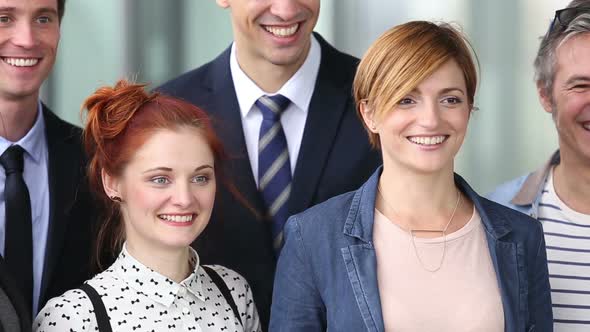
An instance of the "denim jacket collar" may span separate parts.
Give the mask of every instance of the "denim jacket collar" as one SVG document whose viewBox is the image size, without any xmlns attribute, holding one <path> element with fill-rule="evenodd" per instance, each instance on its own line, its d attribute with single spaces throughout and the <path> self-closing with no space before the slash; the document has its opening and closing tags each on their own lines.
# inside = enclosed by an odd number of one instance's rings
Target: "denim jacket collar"
<svg viewBox="0 0 590 332">
<path fill-rule="evenodd" d="M 366 183 L 357 190 L 353 198 L 344 226 L 343 234 L 354 237 L 368 244 L 372 244 L 373 234 L 374 212 L 378 181 L 383 169 L 381 165 L 374 174 L 370 177 Z M 491 219 L 488 215 L 482 203 L 482 197 L 477 194 L 460 175 L 455 174 L 455 182 L 459 189 L 474 203 L 475 207 L 480 215 L 482 222 L 487 231 L 496 239 L 500 239 L 511 231 L 508 221 L 500 218 Z"/>
<path fill-rule="evenodd" d="M 558 149 L 543 166 L 528 176 L 520 189 L 510 202 L 515 205 L 524 206 L 529 206 L 534 205 L 540 195 L 551 168 L 560 163 L 560 155 Z"/>
<path fill-rule="evenodd" d="M 373 233 L 374 211 L 378 182 L 383 168 L 381 165 L 373 174 L 355 193 L 352 199 L 351 205 L 344 224 L 343 234 L 354 237 L 366 243 L 372 243 Z"/>
</svg>

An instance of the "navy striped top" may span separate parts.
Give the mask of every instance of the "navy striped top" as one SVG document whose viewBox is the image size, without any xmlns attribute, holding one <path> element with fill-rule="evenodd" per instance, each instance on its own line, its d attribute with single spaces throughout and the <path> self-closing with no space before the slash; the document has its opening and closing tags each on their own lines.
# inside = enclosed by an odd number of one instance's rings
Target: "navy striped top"
<svg viewBox="0 0 590 332">
<path fill-rule="evenodd" d="M 552 169 L 548 178 L 542 193 L 539 206 L 539 219 L 542 223 L 545 235 L 549 273 L 553 306 L 554 328 L 556 332 L 565 331 L 569 332 L 590 331 L 590 215 L 586 215 L 573 210 L 563 203 L 554 190 Z"/>
</svg>

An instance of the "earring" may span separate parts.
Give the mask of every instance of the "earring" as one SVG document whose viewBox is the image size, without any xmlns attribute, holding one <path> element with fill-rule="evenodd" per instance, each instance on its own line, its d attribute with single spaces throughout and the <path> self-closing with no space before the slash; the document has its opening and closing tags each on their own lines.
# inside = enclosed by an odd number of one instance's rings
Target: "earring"
<svg viewBox="0 0 590 332">
<path fill-rule="evenodd" d="M 110 196 L 110 199 L 115 202 L 120 202 L 118 203 L 122 202 L 122 199 L 120 197 L 116 196 Z"/>
<path fill-rule="evenodd" d="M 373 122 L 371 122 L 371 126 L 370 129 L 373 129 L 371 130 L 376 131 L 377 129 L 377 127 L 375 123 Z"/>
</svg>

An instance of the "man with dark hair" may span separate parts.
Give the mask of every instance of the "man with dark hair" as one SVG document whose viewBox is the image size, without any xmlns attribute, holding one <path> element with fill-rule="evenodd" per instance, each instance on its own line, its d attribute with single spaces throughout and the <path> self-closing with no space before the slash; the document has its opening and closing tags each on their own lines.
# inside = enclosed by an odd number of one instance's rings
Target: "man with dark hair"
<svg viewBox="0 0 590 332">
<path fill-rule="evenodd" d="M 93 216 L 84 179 L 85 160 L 80 142 L 81 130 L 59 119 L 39 98 L 39 89 L 54 65 L 59 41 L 61 16 L 64 10 L 65 0 L 1 0 L 0 5 L 0 67 L 0 253 L 2 262 L 6 268 L 0 271 L 15 282 L 26 308 L 28 317 L 35 315 L 48 299 L 77 286 L 89 277 L 89 260 L 91 245 L 91 221 Z"/>
<path fill-rule="evenodd" d="M 590 0 L 574 0 L 564 9 L 558 10 L 548 32 L 543 38 L 535 60 L 537 90 L 544 110 L 552 115 L 558 132 L 559 148 L 539 170 L 502 185 L 490 195 L 491 199 L 537 218 L 543 225 L 545 236 L 553 306 L 555 331 L 590 331 L 590 237 Z"/>
<path fill-rule="evenodd" d="M 57 0 L 58 6 L 58 16 L 61 23 L 61 21 L 65 12 L 65 4 L 66 0 Z"/>
<path fill-rule="evenodd" d="M 204 109 L 213 118 L 216 129 L 231 157 L 231 167 L 227 171 L 239 192 L 249 201 L 256 212 L 240 204 L 227 189 L 220 186 L 218 198 L 211 222 L 195 244 L 203 263 L 218 263 L 234 269 L 245 276 L 252 288 L 263 326 L 268 324 L 275 264 L 282 245 L 282 228 L 289 216 L 339 194 L 358 188 L 381 162 L 379 153 L 371 149 L 365 132 L 356 114 L 351 94 L 352 83 L 358 59 L 338 51 L 313 31 L 319 14 L 320 0 L 269 1 L 247 0 L 217 0 L 218 5 L 230 10 L 235 42 L 214 60 L 165 84 L 159 90 L 187 100 Z"/>
</svg>

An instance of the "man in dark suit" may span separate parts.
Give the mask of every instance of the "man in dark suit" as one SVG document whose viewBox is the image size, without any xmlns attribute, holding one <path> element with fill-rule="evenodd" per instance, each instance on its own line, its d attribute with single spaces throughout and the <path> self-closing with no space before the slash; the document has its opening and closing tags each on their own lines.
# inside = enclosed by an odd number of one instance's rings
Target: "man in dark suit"
<svg viewBox="0 0 590 332">
<path fill-rule="evenodd" d="M 25 302 L 29 317 L 33 317 L 49 298 L 59 295 L 68 289 L 76 287 L 89 277 L 92 217 L 91 203 L 85 183 L 85 160 L 81 144 L 81 130 L 61 120 L 39 100 L 39 89 L 54 65 L 60 34 L 60 24 L 66 0 L 3 0 L 0 6 L 4 19 L 0 24 L 0 144 L 0 252 L 6 263 L 6 268 L 0 271 L 11 275 Z"/>
<path fill-rule="evenodd" d="M 218 134 L 230 156 L 230 164 L 224 169 L 240 195 L 250 202 L 250 208 L 241 204 L 226 186 L 220 186 L 212 219 L 204 233 L 196 240 L 196 247 L 203 263 L 218 263 L 234 269 L 246 277 L 252 288 L 263 326 L 268 324 L 275 264 L 282 242 L 282 227 L 289 216 L 334 196 L 358 188 L 380 163 L 380 155 L 370 149 L 367 136 L 356 114 L 351 94 L 351 87 L 358 59 L 340 52 L 327 43 L 319 34 L 312 33 L 319 14 L 319 0 L 274 1 L 236 0 L 216 0 L 221 7 L 230 8 L 235 42 L 214 60 L 163 85 L 158 90 L 185 99 L 204 109 L 212 118 Z"/>
</svg>

